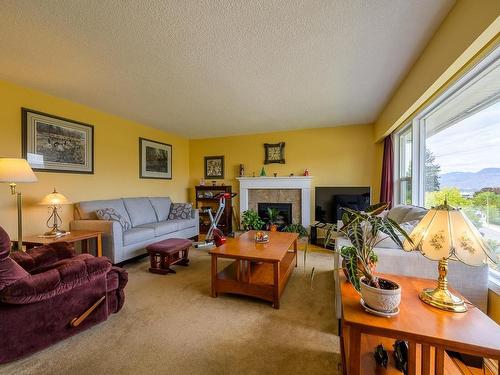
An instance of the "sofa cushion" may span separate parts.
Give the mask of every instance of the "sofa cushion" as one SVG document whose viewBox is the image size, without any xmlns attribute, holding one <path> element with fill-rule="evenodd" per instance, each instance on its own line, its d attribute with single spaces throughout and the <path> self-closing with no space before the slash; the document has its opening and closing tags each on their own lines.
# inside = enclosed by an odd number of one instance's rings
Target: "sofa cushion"
<svg viewBox="0 0 500 375">
<path fill-rule="evenodd" d="M 194 219 L 189 218 L 191 219 L 179 219 L 169 220 L 169 222 L 174 223 L 178 226 L 178 230 L 181 230 L 193 227 L 195 227 L 197 223 L 197 220 L 193 218 Z"/>
<path fill-rule="evenodd" d="M 74 245 L 66 242 L 60 242 L 37 247 L 30 249 L 25 252 L 13 252 L 10 257 L 28 272 L 32 273 L 41 268 L 59 261 L 63 259 L 68 259 L 75 256 Z"/>
<path fill-rule="evenodd" d="M 387 217 L 392 220 L 399 224 L 400 223 L 401 223 L 403 219 L 413 207 L 414 206 L 406 205 L 398 205 L 394 207 L 388 212 Z"/>
<path fill-rule="evenodd" d="M 131 224 L 129 220 L 128 219 L 123 217 L 113 208 L 102 208 L 104 209 L 100 209 L 96 210 L 96 214 L 99 220 L 108 220 L 117 221 L 121 226 L 123 231 L 125 231 L 131 228 Z"/>
<path fill-rule="evenodd" d="M 412 208 L 403 218 L 401 222 L 402 223 L 417 221 L 419 222 L 425 216 L 428 211 L 428 210 L 422 207 L 414 206 L 412 206 Z"/>
<path fill-rule="evenodd" d="M 154 238 L 155 233 L 153 228 L 141 227 L 136 227 L 138 228 L 133 228 L 123 233 L 123 239 L 124 245 L 128 245 L 148 240 Z"/>
<path fill-rule="evenodd" d="M 109 260 L 103 257 L 94 257 L 88 254 L 83 254 L 73 258 L 68 262 L 61 263 L 58 267 L 49 270 L 45 272 L 23 278 L 17 281 L 6 288 L 0 293 L 0 301 L 12 304 L 25 304 L 43 301 L 66 292 L 72 289 L 95 279 L 101 277 L 111 269 L 111 264 Z"/>
<path fill-rule="evenodd" d="M 178 219 L 187 219 L 191 218 L 192 212 L 192 205 L 189 203 L 172 203 L 170 213 L 168 218 L 169 220 Z"/>
<path fill-rule="evenodd" d="M 122 199 L 114 199 L 112 200 L 104 200 L 86 201 L 75 204 L 76 216 L 83 220 L 97 220 L 96 210 L 101 209 L 108 208 L 112 208 L 116 211 L 125 219 L 131 222 L 130 218 L 126 209 L 125 208 L 124 203 Z"/>
<path fill-rule="evenodd" d="M 13 260 L 9 258 L 10 248 L 10 239 L 8 235 L 3 228 L 0 227 L 0 290 L 1 290 L 8 286 L 25 277 L 29 276 L 29 273 Z"/>
<path fill-rule="evenodd" d="M 159 236 L 175 232 L 179 230 L 180 229 L 178 223 L 174 220 L 168 220 L 162 222 L 156 223 L 144 224 L 138 227 L 139 228 L 146 228 L 153 229 L 154 231 L 154 236 Z"/>
<path fill-rule="evenodd" d="M 31 275 L 18 264 L 14 260 L 7 258 L 0 261 L 0 290 L 2 290 L 10 285 L 15 283 L 22 279 L 30 276 Z"/>
<path fill-rule="evenodd" d="M 159 222 L 167 220 L 170 212 L 171 205 L 172 203 L 170 198 L 168 197 L 152 197 L 148 199 L 150 200 L 150 202 L 153 207 L 156 214 L 157 220 Z"/>
<path fill-rule="evenodd" d="M 136 227 L 143 224 L 152 223 L 157 222 L 157 218 L 155 212 L 152 205 L 148 198 L 126 198 L 123 199 L 125 207 L 128 213 L 132 223 L 132 227 Z"/>
</svg>

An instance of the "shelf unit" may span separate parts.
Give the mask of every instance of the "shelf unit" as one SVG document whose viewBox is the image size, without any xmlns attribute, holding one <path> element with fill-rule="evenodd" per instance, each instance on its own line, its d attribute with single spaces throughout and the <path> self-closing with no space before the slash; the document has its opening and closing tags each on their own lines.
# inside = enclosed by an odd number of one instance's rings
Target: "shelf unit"
<svg viewBox="0 0 500 375">
<path fill-rule="evenodd" d="M 231 186 L 195 186 L 196 206 L 199 210 L 200 224 L 200 233 L 205 234 L 207 233 L 210 227 L 210 221 L 208 212 L 203 212 L 207 209 L 210 208 L 214 216 L 219 206 L 219 199 L 211 198 L 222 192 L 231 193 L 232 191 Z M 232 233 L 232 202 L 229 198 L 226 202 L 226 206 L 218 225 L 218 228 L 222 230 L 225 235 Z"/>
</svg>

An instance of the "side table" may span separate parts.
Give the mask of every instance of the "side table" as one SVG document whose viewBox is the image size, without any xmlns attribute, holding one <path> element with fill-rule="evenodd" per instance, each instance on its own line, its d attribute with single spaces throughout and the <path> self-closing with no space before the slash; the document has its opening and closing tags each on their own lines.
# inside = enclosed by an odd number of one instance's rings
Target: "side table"
<svg viewBox="0 0 500 375">
<path fill-rule="evenodd" d="M 95 238 L 96 250 L 96 254 L 98 257 L 102 256 L 102 233 L 97 231 L 89 231 L 77 230 L 75 231 L 71 231 L 68 235 L 57 237 L 53 237 L 47 238 L 35 236 L 30 236 L 23 238 L 23 244 L 28 249 L 39 246 L 52 244 L 53 243 L 64 242 L 73 243 L 81 241 L 82 245 L 82 253 L 89 253 L 89 242 Z"/>
<path fill-rule="evenodd" d="M 339 270 L 338 278 L 341 291 L 341 344 L 344 373 L 349 375 L 372 374 L 379 370 L 383 373 L 389 373 L 373 367 L 373 351 L 378 342 L 382 342 L 386 345 L 397 339 L 408 340 L 409 351 L 408 356 L 408 374 L 441 375 L 448 373 L 448 367 L 454 363 L 448 360 L 445 350 L 500 360 L 500 326 L 477 308 L 472 305 L 466 313 L 454 313 L 440 310 L 423 303 L 417 295 L 425 287 L 434 287 L 435 280 L 392 275 L 379 275 L 398 283 L 402 288 L 402 296 L 399 315 L 391 318 L 379 317 L 366 313 L 360 304 L 360 296 Z"/>
</svg>

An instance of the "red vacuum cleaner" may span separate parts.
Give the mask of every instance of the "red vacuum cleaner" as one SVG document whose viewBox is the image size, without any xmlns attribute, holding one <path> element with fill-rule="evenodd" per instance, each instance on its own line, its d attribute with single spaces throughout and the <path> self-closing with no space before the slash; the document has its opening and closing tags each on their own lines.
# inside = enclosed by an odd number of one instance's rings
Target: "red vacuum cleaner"
<svg viewBox="0 0 500 375">
<path fill-rule="evenodd" d="M 226 238 L 221 230 L 217 227 L 220 220 L 224 212 L 226 205 L 226 200 L 234 198 L 237 194 L 235 193 L 221 192 L 213 197 L 214 200 L 219 199 L 219 206 L 214 217 L 210 208 L 203 211 L 208 213 L 210 219 L 211 225 L 207 233 L 205 241 L 196 243 L 194 247 L 202 249 L 205 248 L 218 247 L 226 242 Z"/>
</svg>

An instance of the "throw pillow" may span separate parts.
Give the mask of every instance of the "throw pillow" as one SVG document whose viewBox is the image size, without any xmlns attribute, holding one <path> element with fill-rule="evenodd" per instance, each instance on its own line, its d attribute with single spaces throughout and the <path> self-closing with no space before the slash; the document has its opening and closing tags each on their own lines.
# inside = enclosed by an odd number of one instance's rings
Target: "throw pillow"
<svg viewBox="0 0 500 375">
<path fill-rule="evenodd" d="M 119 222 L 121 226 L 123 231 L 129 230 L 131 227 L 131 223 L 120 215 L 114 208 L 103 208 L 105 209 L 100 209 L 96 210 L 96 214 L 99 220 L 111 220 Z"/>
<path fill-rule="evenodd" d="M 187 219 L 191 218 L 192 209 L 192 205 L 189 203 L 172 203 L 168 219 L 170 220 L 177 219 Z"/>
</svg>

